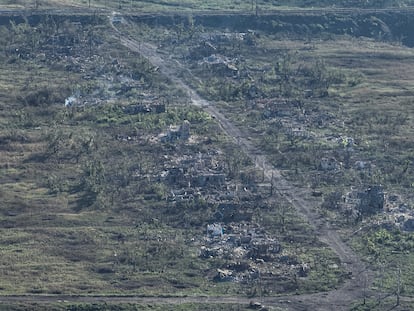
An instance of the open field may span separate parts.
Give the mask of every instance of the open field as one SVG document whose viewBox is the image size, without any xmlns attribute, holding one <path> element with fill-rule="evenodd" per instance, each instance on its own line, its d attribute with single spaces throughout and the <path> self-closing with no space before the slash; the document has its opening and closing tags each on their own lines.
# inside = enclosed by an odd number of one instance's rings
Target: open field
<svg viewBox="0 0 414 311">
<path fill-rule="evenodd" d="M 6 8 L 21 9 L 78 8 L 104 9 L 125 11 L 148 12 L 190 12 L 195 11 L 220 12 L 224 11 L 231 12 L 250 12 L 254 14 L 264 13 L 269 10 L 314 9 L 322 8 L 333 9 L 349 8 L 366 9 L 403 8 L 413 6 L 414 2 L 411 0 L 375 0 L 363 1 L 343 0 L 339 1 L 335 0 L 313 1 L 298 0 L 294 1 L 281 0 L 275 1 L 253 0 L 249 1 L 231 0 L 218 1 L 216 0 L 203 1 L 199 0 L 175 0 L 171 1 L 157 0 L 57 0 L 0 0 L 0 7 Z"/>
<path fill-rule="evenodd" d="M 376 295 L 412 297 L 413 239 L 410 224 L 413 202 L 413 93 L 414 51 L 382 31 L 387 28 L 374 18 L 370 18 L 371 38 L 332 33 L 328 23 L 307 25 L 306 36 L 286 21 L 268 19 L 266 27 L 250 28 L 212 27 L 201 18 L 184 15 L 176 20 L 158 18 L 158 25 L 138 18 L 115 20 L 115 30 L 106 17 L 94 16 L 73 20 L 48 16 L 0 27 L 0 198 L 0 295 L 148 296 L 153 297 L 221 296 L 254 299 L 274 297 L 336 291 L 352 277 L 347 266 L 321 237 L 319 229 L 337 233 L 363 258 L 375 279 L 368 285 L 373 306 Z M 311 216 L 301 217 L 281 189 L 251 155 L 244 153 L 240 145 L 246 141 L 278 171 L 310 206 Z M 190 105 L 194 101 L 187 89 L 193 90 L 216 106 L 225 119 L 240 130 L 243 140 L 224 135 L 222 128 L 224 123 L 201 108 Z M 352 204 L 348 196 L 355 189 L 365 191 L 379 185 L 385 200 L 382 208 Z M 173 310 L 244 308 L 235 304 L 198 306 L 184 301 Z M 152 60 L 165 59 L 170 66 L 157 66 L 140 54 L 140 41 L 143 49 L 150 43 L 155 50 Z M 215 4 L 209 1 L 204 8 L 193 2 L 180 2 L 179 6 L 213 11 Z M 56 305 L 56 310 L 90 310 L 91 302 L 83 306 Z M 146 7 L 145 2 L 127 1 L 122 6 Z M 130 310 L 162 306 L 128 305 L 123 309 Z M 166 4 L 154 2 L 149 10 L 162 10 Z M 232 10 L 236 4 L 221 2 L 221 9 Z M 381 311 L 389 306 L 389 300 L 374 306 Z M 365 310 L 357 296 L 354 310 Z M 26 9 L 28 3 L 21 1 L 12 5 Z M 91 1 L 92 6 L 107 6 L 103 1 Z M 71 6 L 86 6 L 90 4 L 72 1 Z M 126 37 L 136 44 L 128 48 Z M 61 3 L 42 1 L 43 6 Z M 251 10 L 251 3 L 246 3 L 244 10 Z M 116 7 L 115 0 L 107 4 Z"/>
<path fill-rule="evenodd" d="M 159 47 L 159 53 L 167 53 L 175 59 L 185 79 L 205 97 L 216 101 L 227 117 L 233 120 L 251 140 L 267 152 L 274 165 L 283 170 L 291 182 L 311 187 L 317 193 L 324 193 L 324 201 L 320 207 L 320 213 L 341 229 L 344 236 L 350 236 L 352 231 L 356 232 L 354 245 L 373 266 L 378 278 L 373 289 L 394 294 L 397 278 L 396 270 L 401 269 L 401 279 L 404 284 L 412 284 L 409 278 L 411 267 L 411 233 L 406 230 L 399 233 L 405 219 L 409 218 L 412 201 L 411 188 L 412 147 L 407 138 L 412 136 L 412 87 L 413 53 L 411 48 L 365 38 L 354 38 L 350 36 L 334 36 L 326 34 L 318 38 L 288 39 L 284 33 L 273 36 L 259 30 L 257 34 L 244 34 L 244 40 L 228 32 L 216 32 L 206 29 L 189 31 L 189 36 L 179 32 L 179 28 L 161 27 L 156 35 L 152 34 L 150 38 L 139 32 L 130 34 L 141 40 L 152 40 Z M 386 212 L 373 217 L 362 211 L 360 215 L 348 214 L 349 205 L 340 203 L 342 199 L 351 189 L 379 183 L 386 188 Z M 334 167 L 323 168 L 322 158 L 334 159 Z M 366 229 L 359 231 L 360 225 L 373 231 L 374 236 L 366 236 Z M 343 137 L 350 137 L 352 146 L 343 143 Z M 404 294 L 411 295 L 410 286 L 404 286 Z M 370 168 L 359 168 L 360 163 L 369 163 Z M 200 38 L 210 38 L 207 46 Z M 207 57 L 213 50 L 216 57 Z M 385 240 L 378 236 L 387 235 Z M 406 215 L 396 221 L 401 214 Z"/>
<path fill-rule="evenodd" d="M 289 204 L 276 196 L 269 201 L 269 185 L 260 186 L 261 177 L 252 164 L 220 130 L 212 118 L 198 109 L 186 106 L 186 97 L 175 88 L 151 65 L 139 56 L 124 49 L 107 33 L 99 20 L 86 25 L 46 20 L 37 29 L 25 23 L 2 28 L 4 36 L 3 66 L 0 81 L 2 97 L 1 132 L 2 179 L 1 294 L 50 294 L 187 295 L 236 295 L 253 296 L 284 292 L 311 292 L 334 287 L 346 278 L 335 255 L 323 244 L 307 237 L 312 235 L 312 229 L 297 219 Z M 235 210 L 225 222 L 226 234 L 241 235 L 246 231 L 258 232 L 265 243 L 277 243 L 273 255 L 255 249 L 231 247 L 223 254 L 207 247 L 215 240 L 206 240 L 206 225 L 213 222 L 222 202 L 244 209 L 240 214 Z M 162 177 L 185 161 L 194 167 L 187 174 L 210 174 L 214 171 L 223 182 L 185 190 L 192 193 L 188 198 L 180 192 L 180 177 Z M 184 141 L 169 140 L 168 127 L 185 122 L 191 125 L 190 137 Z M 167 109 L 158 113 L 134 112 L 138 104 L 155 102 Z M 219 282 L 217 268 L 230 272 L 229 268 L 238 270 L 237 282 Z M 295 275 L 305 263 L 313 266 L 307 278 L 300 278 Z M 199 256 L 203 249 L 213 253 L 207 257 Z M 58 33 L 52 41 L 46 33 Z M 230 219 L 241 217 L 241 225 Z"/>
</svg>

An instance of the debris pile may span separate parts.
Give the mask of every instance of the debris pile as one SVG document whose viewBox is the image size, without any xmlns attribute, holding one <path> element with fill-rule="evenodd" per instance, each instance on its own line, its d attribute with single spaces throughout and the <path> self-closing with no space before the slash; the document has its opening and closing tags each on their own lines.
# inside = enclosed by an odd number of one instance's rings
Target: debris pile
<svg viewBox="0 0 414 311">
<path fill-rule="evenodd" d="M 260 265 L 280 260 L 282 249 L 281 245 L 278 240 L 272 237 L 257 225 L 245 222 L 233 223 L 226 225 L 218 223 L 208 224 L 205 238 L 203 239 L 199 256 L 206 259 L 211 258 L 223 258 L 230 262 L 221 269 L 217 270 L 217 274 L 213 277 L 215 281 L 245 281 L 257 278 Z"/>
</svg>

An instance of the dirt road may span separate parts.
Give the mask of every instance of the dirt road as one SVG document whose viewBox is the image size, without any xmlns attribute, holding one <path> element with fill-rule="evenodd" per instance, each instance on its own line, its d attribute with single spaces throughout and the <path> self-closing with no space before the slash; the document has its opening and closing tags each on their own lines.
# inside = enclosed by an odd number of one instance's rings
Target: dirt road
<svg viewBox="0 0 414 311">
<path fill-rule="evenodd" d="M 343 242 L 339 234 L 324 221 L 312 205 L 311 201 L 306 199 L 310 196 L 310 190 L 293 185 L 282 176 L 281 172 L 272 166 L 267 159 L 265 153 L 252 144 L 249 138 L 249 133 L 237 127 L 216 107 L 214 102 L 208 101 L 202 98 L 188 85 L 178 75 L 184 68 L 178 63 L 167 56 L 157 53 L 156 47 L 148 43 L 140 42 L 125 36 L 113 27 L 117 33 L 116 37 L 120 40 L 122 44 L 131 50 L 139 53 L 160 69 L 170 80 L 185 91 L 191 99 L 192 104 L 203 109 L 215 118 L 225 133 L 235 141 L 242 151 L 254 161 L 257 167 L 265 172 L 265 176 L 270 182 L 272 178 L 275 190 L 295 207 L 297 211 L 313 228 L 318 238 L 332 249 L 340 259 L 345 269 L 351 276 L 342 287 L 329 292 L 312 294 L 289 296 L 265 297 L 260 299 L 264 305 L 280 307 L 289 310 L 337 310 L 348 310 L 351 303 L 363 299 L 364 295 L 369 296 L 370 292 L 365 292 L 365 288 L 372 282 L 373 274 L 367 270 L 366 266 L 347 244 Z M 246 305 L 252 300 L 245 297 L 149 297 L 123 296 L 79 296 L 57 295 L 25 295 L 23 296 L 0 296 L 0 303 L 41 303 L 45 304 L 62 302 L 81 303 L 134 303 L 157 304 L 206 303 L 221 304 L 239 304 Z"/>
<path fill-rule="evenodd" d="M 363 299 L 365 288 L 372 282 L 373 276 L 359 257 L 341 238 L 337 232 L 331 228 L 319 215 L 310 201 L 305 199 L 310 195 L 310 189 L 300 188 L 291 184 L 281 175 L 280 171 L 274 168 L 268 161 L 265 154 L 251 143 L 249 139 L 249 133 L 243 132 L 219 111 L 213 102 L 203 99 L 188 85 L 178 76 L 179 71 L 185 70 L 180 64 L 157 52 L 156 47 L 148 43 L 140 42 L 126 37 L 119 33 L 119 38 L 122 44 L 131 50 L 139 53 L 160 69 L 171 81 L 184 90 L 190 97 L 193 105 L 200 107 L 214 117 L 227 135 L 235 140 L 243 152 L 253 160 L 258 168 L 264 170 L 266 178 L 270 181 L 273 177 L 273 182 L 278 193 L 288 200 L 297 211 L 315 230 L 317 237 L 334 251 L 340 259 L 344 267 L 352 277 L 340 288 L 327 293 L 295 297 L 292 301 L 299 302 L 313 310 L 333 310 L 333 306 L 337 310 L 346 310 L 350 303 L 356 300 Z M 266 302 L 272 302 L 272 298 L 268 298 Z"/>
</svg>

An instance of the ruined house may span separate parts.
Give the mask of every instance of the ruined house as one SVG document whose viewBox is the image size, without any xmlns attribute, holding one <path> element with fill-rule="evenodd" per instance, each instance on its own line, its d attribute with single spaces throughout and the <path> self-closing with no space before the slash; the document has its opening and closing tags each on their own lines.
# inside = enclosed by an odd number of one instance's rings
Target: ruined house
<svg viewBox="0 0 414 311">
<path fill-rule="evenodd" d="M 201 34 L 200 35 L 200 41 L 203 42 L 208 41 L 214 43 L 212 44 L 227 43 L 233 41 L 243 41 L 248 33 L 239 32 L 241 33 L 233 32 L 206 32 Z"/>
<path fill-rule="evenodd" d="M 189 139 L 190 137 L 190 122 L 186 120 L 185 120 L 182 125 L 177 128 L 175 127 L 170 127 L 170 128 L 165 135 L 161 136 L 161 141 L 165 143 L 168 142 L 174 142 L 179 140 L 183 140 L 184 141 Z"/>
<path fill-rule="evenodd" d="M 212 55 L 203 58 L 203 59 L 199 64 L 205 67 L 206 69 L 213 70 L 217 73 L 220 74 L 227 76 L 234 76 L 238 74 L 238 69 L 235 65 L 235 60 L 227 58 L 227 57 L 220 55 L 216 54 L 212 54 Z"/>
<path fill-rule="evenodd" d="M 279 242 L 266 236 L 260 237 L 253 237 L 250 243 L 248 248 L 248 252 L 247 256 L 253 259 L 261 259 L 267 261 L 272 260 L 273 256 L 280 253 L 283 250 Z"/>
<path fill-rule="evenodd" d="M 216 282 L 228 282 L 235 281 L 236 279 L 234 275 L 233 277 L 233 273 L 231 270 L 225 269 L 217 269 L 217 273 L 215 277 L 212 279 Z"/>
<path fill-rule="evenodd" d="M 382 187 L 378 185 L 365 188 L 365 190 L 353 190 L 347 193 L 344 198 L 345 208 L 348 212 L 349 215 L 355 215 L 357 219 L 362 215 L 367 215 L 374 214 L 383 210 L 385 201 L 385 196 L 384 191 Z"/>
<path fill-rule="evenodd" d="M 311 89 L 307 89 L 303 91 L 303 94 L 305 98 L 311 98 L 314 94 L 313 90 Z"/>
<path fill-rule="evenodd" d="M 379 185 L 371 186 L 367 188 L 364 192 L 360 192 L 358 195 L 360 202 L 358 209 L 362 214 L 370 214 L 378 212 L 382 210 L 384 206 L 385 197 L 384 194 L 383 187 Z"/>
<path fill-rule="evenodd" d="M 123 18 L 119 13 L 113 12 L 111 18 L 111 22 L 114 24 L 118 24 L 123 23 Z"/>
<path fill-rule="evenodd" d="M 385 196 L 384 191 L 382 186 L 377 185 L 367 187 L 365 190 L 354 190 L 346 194 L 344 199 L 345 203 L 351 206 L 357 210 L 360 214 L 365 215 L 373 214 L 383 210 L 384 205 L 385 201 Z"/>
<path fill-rule="evenodd" d="M 286 129 L 286 135 L 290 136 L 291 137 L 295 137 L 310 138 L 312 137 L 312 133 L 304 129 L 300 128 L 297 128 L 291 127 Z"/>
</svg>

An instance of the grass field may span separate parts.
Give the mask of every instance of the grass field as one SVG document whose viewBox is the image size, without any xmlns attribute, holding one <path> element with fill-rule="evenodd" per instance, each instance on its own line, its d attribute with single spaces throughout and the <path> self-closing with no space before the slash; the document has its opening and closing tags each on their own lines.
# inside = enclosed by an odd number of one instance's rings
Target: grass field
<svg viewBox="0 0 414 311">
<path fill-rule="evenodd" d="M 24 0 L 18 0 L 14 1 L 6 0 L 0 0 L 0 6 L 11 8 L 66 8 L 64 7 L 80 8 L 109 9 L 142 12 L 150 12 L 199 11 L 219 12 L 223 11 L 246 12 L 259 13 L 274 9 L 281 10 L 296 8 L 310 9 L 317 8 L 376 8 L 405 7 L 414 5 L 412 0 L 374 1 L 358 1 L 348 0 L 336 1 L 332 0 L 316 1 L 306 1 L 302 0 L 290 1 L 281 0 L 277 1 L 250 0 L 252 1 L 229 0 L 221 1 L 211 0 L 207 1 L 193 0 L 171 0 L 167 1 L 161 0 L 148 1 L 128 0 L 38 0 L 34 1 Z"/>
<path fill-rule="evenodd" d="M 365 217 L 362 223 L 346 216 L 346 210 L 334 206 L 332 202 L 321 205 L 320 212 L 342 230 L 345 238 L 350 240 L 363 257 L 375 268 L 377 280 L 372 289 L 395 294 L 397 272 L 400 268 L 404 295 L 412 295 L 412 280 L 409 272 L 412 268 L 412 232 L 402 232 L 396 220 L 403 205 L 405 218 L 411 216 L 414 197 L 412 195 L 413 144 L 409 138 L 413 136 L 413 83 L 412 79 L 414 54 L 412 49 L 393 42 L 385 42 L 363 37 L 337 36 L 326 33 L 317 38 L 289 38 L 287 34 L 261 32 L 250 40 L 240 40 L 234 37 L 215 41 L 213 29 L 198 29 L 190 36 L 181 35 L 177 41 L 177 28 L 164 28 L 160 26 L 156 35 L 151 36 L 154 41 L 184 64 L 191 72 L 187 79 L 204 96 L 218 102 L 222 111 L 248 133 L 262 150 L 266 150 L 274 165 L 283 170 L 292 182 L 305 185 L 323 193 L 326 197 L 333 192 L 344 194 L 352 189 L 372 184 L 380 184 L 384 186 L 387 198 L 398 197 L 398 203 L 386 200 L 385 212 L 372 217 Z M 201 47 L 203 32 L 210 34 L 215 53 L 236 67 L 239 71 L 208 63 Z M 322 157 L 334 157 L 341 164 L 334 170 L 321 170 L 320 165 Z M 340 141 L 340 137 L 351 137 L 354 142 L 351 149 L 344 148 Z M 370 170 L 360 170 L 355 167 L 356 161 L 366 161 L 372 164 Z M 138 26 L 134 36 L 146 36 L 138 30 L 143 26 Z M 300 134 L 296 136 L 291 133 L 295 130 Z M 279 108 L 273 112 L 272 104 Z M 379 305 L 378 310 L 386 307 Z"/>
<path fill-rule="evenodd" d="M 144 59 L 120 46 L 106 27 L 106 20 L 97 19 L 82 24 L 45 17 L 36 28 L 26 23 L 1 27 L 3 44 L 0 80 L 0 153 L 2 161 L 1 180 L 0 247 L 0 294 L 147 295 L 151 296 L 174 295 L 235 295 L 250 296 L 323 291 L 337 286 L 347 277 L 333 252 L 315 239 L 311 228 L 298 217 L 283 199 L 278 198 L 274 204 L 267 201 L 269 188 L 251 185 L 260 182 L 260 172 L 256 172 L 251 161 L 237 151 L 236 144 L 223 135 L 214 119 L 199 109 L 187 105 L 188 98 Z M 236 191 L 236 204 L 245 204 L 250 220 L 243 225 L 258 228 L 270 239 L 280 241 L 283 250 L 269 259 L 243 257 L 236 260 L 232 253 L 204 258 L 199 255 L 205 242 L 206 225 L 213 222 L 219 203 L 214 197 L 226 195 L 228 191 Z M 211 158 L 207 164 L 226 175 L 226 188 L 208 187 L 197 190 L 191 199 L 175 202 L 169 196 L 176 186 L 162 179 L 163 173 L 185 161 L 190 161 L 196 170 L 203 155 Z M 186 119 L 191 125 L 191 140 L 182 142 L 162 143 L 161 137 L 171 126 L 183 124 Z M 240 265 L 245 275 L 240 281 L 216 282 L 217 270 Z M 125 113 L 139 102 L 155 102 L 166 104 L 166 111 L 161 113 Z M 302 263 L 311 267 L 308 277 L 296 277 Z M 231 230 L 237 230 L 238 223 L 225 224 Z M 71 96 L 77 104 L 64 106 Z M 255 271 L 261 271 L 262 279 L 258 283 Z"/>
<path fill-rule="evenodd" d="M 251 161 L 238 150 L 237 144 L 224 135 L 215 120 L 199 109 L 188 105 L 190 99 L 145 59 L 121 46 L 105 18 L 95 17 L 78 23 L 45 15 L 38 25 L 14 24 L 0 27 L 0 272 L 0 295 L 39 294 L 177 296 L 196 295 L 256 297 L 326 291 L 338 287 L 348 277 L 332 250 L 316 239 L 314 231 L 297 215 L 283 198 L 269 195 L 269 188 Z M 368 184 L 382 184 L 387 194 L 397 196 L 409 215 L 413 205 L 413 99 L 414 51 L 394 41 L 334 34 L 326 32 L 313 36 L 284 31 L 245 30 L 243 41 L 232 34 L 241 32 L 201 25 L 188 18 L 187 22 L 162 27 L 130 21 L 119 27 L 131 37 L 156 44 L 161 52 L 183 65 L 182 77 L 204 97 L 215 101 L 225 115 L 251 136 L 251 142 L 265 150 L 273 164 L 293 183 L 312 190 L 323 197 L 308 198 L 318 204 L 320 214 L 344 235 L 379 274 L 372 289 L 383 289 L 391 293 L 395 287 L 396 271 L 401 268 L 404 295 L 412 296 L 412 235 L 395 227 L 393 206 L 376 216 L 354 219 L 325 199 L 333 192 L 344 194 L 353 187 L 363 187 Z M 250 218 L 246 221 L 225 223 L 226 234 L 242 234 L 243 225 L 281 244 L 281 252 L 266 258 L 234 255 L 241 249 L 201 257 L 202 247 L 209 247 L 206 236 L 206 225 L 215 221 L 221 198 L 229 195 Z M 162 10 L 252 10 L 251 2 L 187 2 L 91 1 L 91 6 L 157 11 Z M 184 165 L 188 172 L 200 174 L 204 156 L 207 169 L 225 174 L 225 187 L 199 187 L 191 193 L 176 191 L 180 180 L 168 181 L 164 174 Z M 163 141 L 171 126 L 183 125 L 190 122 L 190 140 Z M 167 110 L 159 113 L 127 113 L 137 104 L 154 102 L 164 104 Z M 206 64 L 209 48 L 233 65 L 224 68 Z M 217 270 L 243 270 L 233 281 L 217 281 Z M 337 159 L 338 170 L 320 170 L 320 161 L 324 156 Z M 34 4 L 24 1 L 2 1 L 4 7 L 26 8 Z M 239 310 L 240 306 L 202 305 L 203 310 Z M 200 50 L 206 39 L 221 33 L 224 39 Z M 40 7 L 62 6 L 62 1 L 39 1 Z M 355 168 L 356 161 L 368 161 L 370 171 Z M 200 306 L 184 304 L 170 310 L 190 310 Z M 286 3 L 260 3 L 261 8 L 274 8 Z M 158 308 L 162 307 L 130 305 L 125 310 Z M 307 29 L 329 29 L 328 25 L 315 23 Z M 72 1 L 63 4 L 86 7 L 89 3 Z M 273 29 L 290 29 L 275 19 Z M 73 310 L 91 310 L 92 306 L 77 305 Z M 351 149 L 344 145 L 344 138 L 352 137 Z M 77 103 L 64 105 L 72 96 Z M 301 274 L 303 267 L 311 267 L 306 275 Z M 17 311 L 27 306 L 13 306 Z M 359 304 L 354 310 L 365 310 Z M 55 306 L 59 310 L 70 306 Z"/>
</svg>

